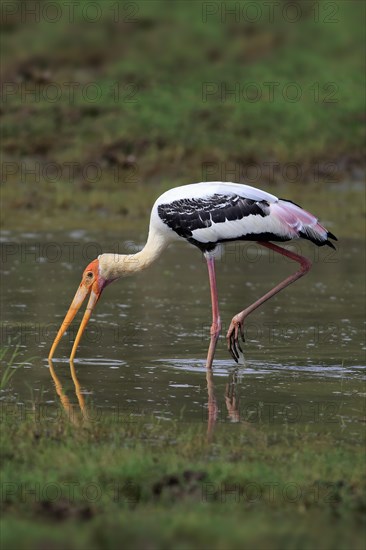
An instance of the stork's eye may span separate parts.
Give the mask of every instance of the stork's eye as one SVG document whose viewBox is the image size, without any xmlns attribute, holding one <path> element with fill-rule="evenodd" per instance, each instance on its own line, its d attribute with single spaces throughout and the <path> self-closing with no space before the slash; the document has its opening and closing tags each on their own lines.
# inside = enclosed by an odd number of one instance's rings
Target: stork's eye
<svg viewBox="0 0 366 550">
<path fill-rule="evenodd" d="M 88 272 L 87 275 L 88 278 L 92 278 L 93 277 L 93 273 L 92 272 Z"/>
</svg>

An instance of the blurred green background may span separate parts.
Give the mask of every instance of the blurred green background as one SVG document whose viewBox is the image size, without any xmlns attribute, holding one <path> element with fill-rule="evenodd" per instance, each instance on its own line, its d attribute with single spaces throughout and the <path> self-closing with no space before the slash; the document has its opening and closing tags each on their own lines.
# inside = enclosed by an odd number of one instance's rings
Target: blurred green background
<svg viewBox="0 0 366 550">
<path fill-rule="evenodd" d="M 357 1 L 315 2 L 306 0 L 269 2 L 172 2 L 163 0 L 127 2 L 82 0 L 75 2 L 11 1 L 2 4 L 2 186 L 3 224 L 10 228 L 38 229 L 80 227 L 145 226 L 154 199 L 168 187 L 205 180 L 223 180 L 247 183 L 296 200 L 320 217 L 337 222 L 331 229 L 352 236 L 359 234 L 364 211 L 359 188 L 364 174 L 364 83 L 362 53 L 364 42 L 364 3 Z"/>
</svg>

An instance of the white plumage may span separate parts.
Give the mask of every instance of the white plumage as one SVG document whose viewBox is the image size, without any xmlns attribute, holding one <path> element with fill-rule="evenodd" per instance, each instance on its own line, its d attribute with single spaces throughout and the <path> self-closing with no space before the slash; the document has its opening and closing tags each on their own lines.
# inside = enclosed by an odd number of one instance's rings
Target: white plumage
<svg viewBox="0 0 366 550">
<path fill-rule="evenodd" d="M 292 202 L 281 199 L 272 194 L 250 186 L 228 182 L 218 182 L 214 181 L 192 184 L 171 189 L 160 196 L 152 207 L 151 222 L 155 230 L 170 234 L 170 238 L 182 237 L 205 251 L 207 247 L 212 248 L 213 244 L 233 240 L 263 240 L 284 241 L 302 237 L 310 240 L 319 245 L 326 244 L 333 246 L 328 240 L 329 232 L 318 223 L 318 219 Z"/>
<path fill-rule="evenodd" d="M 274 195 L 254 187 L 243 184 L 228 182 L 213 181 L 211 182 L 203 182 L 185 185 L 170 189 L 161 195 L 154 204 L 170 202 L 186 198 L 207 198 L 215 194 L 232 195 L 236 195 L 256 201 L 260 201 L 265 200 L 269 202 L 275 202 L 279 199 Z"/>
</svg>

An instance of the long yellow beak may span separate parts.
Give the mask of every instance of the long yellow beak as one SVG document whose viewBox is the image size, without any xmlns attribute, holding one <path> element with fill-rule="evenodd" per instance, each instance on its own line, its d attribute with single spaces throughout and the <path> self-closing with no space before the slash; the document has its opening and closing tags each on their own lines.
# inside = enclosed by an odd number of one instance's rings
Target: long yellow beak
<svg viewBox="0 0 366 550">
<path fill-rule="evenodd" d="M 80 340 L 90 318 L 93 310 L 101 294 L 101 290 L 100 292 L 96 284 L 88 288 L 81 284 L 77 291 L 66 315 L 63 322 L 60 327 L 56 337 L 52 345 L 48 358 L 52 359 L 55 351 L 63 335 L 69 327 L 86 297 L 90 293 L 89 300 L 74 343 L 70 357 L 70 361 L 74 359 Z"/>
</svg>

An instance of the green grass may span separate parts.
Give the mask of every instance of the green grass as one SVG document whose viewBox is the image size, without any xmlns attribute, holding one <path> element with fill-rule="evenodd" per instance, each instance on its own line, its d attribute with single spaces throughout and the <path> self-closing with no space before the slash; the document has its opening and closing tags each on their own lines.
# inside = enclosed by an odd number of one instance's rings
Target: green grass
<svg viewBox="0 0 366 550">
<path fill-rule="evenodd" d="M 3 527 L 1 533 L 4 548 L 114 548 L 123 544 L 123 548 L 234 548 L 243 547 L 274 548 L 362 548 L 364 533 L 363 515 L 365 508 L 364 450 L 362 445 L 334 439 L 332 435 L 312 433 L 305 429 L 269 429 L 263 425 L 259 431 L 245 424 L 232 426 L 218 424 L 210 441 L 207 437 L 205 426 L 163 422 L 151 418 L 123 419 L 105 413 L 98 422 L 86 421 L 77 427 L 64 417 L 55 422 L 23 418 L 13 408 L 4 409 L 1 433 Z"/>
<path fill-rule="evenodd" d="M 267 3 L 259 3 L 263 15 L 254 24 L 245 20 L 243 15 L 225 22 L 220 15 L 203 18 L 201 2 L 166 3 L 162 0 L 134 2 L 134 21 L 129 23 L 124 10 L 116 22 L 113 8 L 118 2 L 100 1 L 101 15 L 96 25 L 88 22 L 83 14 L 87 2 L 78 2 L 73 23 L 69 22 L 64 8 L 57 23 L 22 18 L 21 11 L 3 21 L 3 82 L 12 87 L 6 95 L 2 115 L 2 145 L 5 164 L 3 195 L 4 214 L 3 223 L 10 227 L 49 229 L 88 224 L 88 218 L 101 224 L 135 224 L 146 220 L 153 201 L 160 192 L 172 186 L 207 179 L 242 181 L 276 191 L 277 185 L 284 185 L 287 193 L 296 195 L 305 184 L 311 183 L 318 189 L 325 185 L 362 179 L 364 131 L 363 65 L 359 47 L 364 41 L 363 15 L 364 7 L 361 2 L 335 2 L 337 11 L 331 24 L 327 6 L 320 5 L 319 21 L 315 20 L 308 2 L 298 2 L 302 15 L 297 23 L 288 23 L 279 10 L 273 21 L 269 20 Z M 302 94 L 298 101 L 289 101 L 285 92 L 292 81 Z M 98 94 L 95 100 L 87 92 L 89 84 Z M 350 234 L 360 233 L 361 214 L 357 216 L 358 230 L 351 230 Z M 269 90 L 268 82 L 275 83 L 273 100 Z M 259 91 L 258 101 L 254 101 L 251 89 Z M 291 171 L 292 162 L 297 166 L 295 176 Z M 236 95 L 224 94 L 236 87 Z M 52 101 L 55 88 L 60 97 Z M 253 163 L 259 176 L 252 176 Z M 74 83 L 74 94 L 70 93 L 70 82 Z M 241 14 L 248 3 L 241 2 Z M 358 214 L 359 200 L 354 202 Z"/>
<path fill-rule="evenodd" d="M 19 363 L 17 360 L 17 366 L 15 367 L 16 359 L 21 355 L 20 348 L 20 344 L 15 342 L 10 342 L 6 345 L 1 346 L 0 351 L 0 390 L 2 391 L 8 388 L 10 384 L 11 380 L 16 372 L 17 368 L 21 367 L 25 363 Z"/>
</svg>

